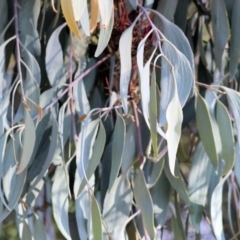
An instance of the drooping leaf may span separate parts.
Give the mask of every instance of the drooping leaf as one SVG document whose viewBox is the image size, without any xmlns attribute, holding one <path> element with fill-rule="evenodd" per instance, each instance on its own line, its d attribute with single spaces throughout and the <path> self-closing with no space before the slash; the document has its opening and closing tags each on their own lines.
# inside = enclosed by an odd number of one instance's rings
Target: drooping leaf
<svg viewBox="0 0 240 240">
<path fill-rule="evenodd" d="M 180 140 L 182 123 L 183 119 L 183 115 L 181 107 L 177 90 L 176 80 L 173 73 L 171 78 L 172 82 L 171 81 L 172 92 L 172 96 L 166 110 L 166 119 L 168 126 L 166 134 L 166 138 L 168 145 L 168 158 L 170 170 L 173 175 L 174 175 L 175 164 L 178 145 Z M 160 112 L 160 119 L 161 117 L 161 113 L 163 112 Z M 163 98 L 162 96 L 161 103 Z"/>
<path fill-rule="evenodd" d="M 217 122 L 219 126 L 219 130 L 221 139 L 222 147 L 222 157 L 225 163 L 222 175 L 225 175 L 233 168 L 235 159 L 234 140 L 234 138 L 232 126 L 230 118 L 227 110 L 225 106 L 219 101 L 217 103 Z"/>
<path fill-rule="evenodd" d="M 190 204 L 189 197 L 185 184 L 181 176 L 180 169 L 178 164 L 175 165 L 175 176 L 177 177 L 174 177 L 170 171 L 169 164 L 166 162 L 165 161 L 164 167 L 164 171 L 171 185 L 177 192 L 187 205 L 189 205 Z"/>
<path fill-rule="evenodd" d="M 86 176 L 88 180 L 90 179 L 97 167 L 101 159 L 105 145 L 106 139 L 106 135 L 104 127 L 101 121 L 100 122 L 99 131 L 97 136 L 93 147 L 92 154 L 91 158 L 89 160 L 89 164 L 86 171 Z M 75 197 L 79 195 L 84 188 L 87 182 L 85 178 L 81 180 L 80 186 L 78 192 L 78 193 Z"/>
<path fill-rule="evenodd" d="M 129 0 L 130 3 L 134 10 L 135 9 L 136 9 L 138 5 L 138 1 L 136 0 Z"/>
<path fill-rule="evenodd" d="M 120 62 L 121 66 L 120 73 L 120 93 L 122 100 L 125 113 L 127 114 L 128 110 L 128 104 L 127 100 L 128 88 L 131 75 L 132 67 L 131 49 L 132 47 L 132 34 L 135 23 L 133 23 L 123 32 L 120 38 L 119 43 Z"/>
<path fill-rule="evenodd" d="M 189 198 L 191 202 L 202 206 L 205 206 L 207 199 L 208 188 L 210 179 L 210 176 L 212 172 L 210 167 L 209 166 L 211 163 L 203 147 L 202 142 L 200 142 L 197 147 L 194 153 L 191 163 L 191 170 L 190 170 L 188 186 Z"/>
<path fill-rule="evenodd" d="M 45 227 L 42 222 L 38 215 L 36 214 L 34 214 L 34 222 L 33 235 L 33 239 L 36 240 L 45 240 L 47 239 L 47 235 Z"/>
<path fill-rule="evenodd" d="M 91 207 L 92 225 L 93 234 L 94 240 L 101 240 L 103 239 L 102 230 L 102 224 L 101 215 L 98 204 L 94 196 L 92 196 L 91 199 L 92 202 Z"/>
<path fill-rule="evenodd" d="M 230 79 L 232 79 L 234 78 L 237 67 L 240 51 L 240 32 L 238 31 L 240 23 L 240 15 L 238 14 L 240 10 L 240 1 L 234 1 L 234 4 L 232 8 L 231 23 L 231 30 L 230 49 L 230 54 L 229 58 L 230 60 L 229 64 L 230 72 Z"/>
<path fill-rule="evenodd" d="M 178 50 L 167 42 L 164 42 L 163 45 L 162 50 L 164 54 L 168 59 L 172 65 L 171 67 L 164 57 L 161 58 L 161 62 L 162 66 L 161 71 L 161 89 L 165 90 L 161 92 L 160 113 L 160 126 L 165 125 L 167 121 L 166 118 L 166 112 L 171 100 L 172 100 L 174 95 L 174 91 L 177 91 L 179 100 L 182 108 L 184 106 L 187 100 L 191 94 L 193 90 L 194 77 L 192 68 L 188 59 Z M 175 82 L 176 80 L 176 87 L 174 87 Z"/>
<path fill-rule="evenodd" d="M 214 41 L 214 52 L 216 64 L 220 72 L 222 69 L 222 60 L 224 49 L 228 39 L 229 35 L 229 26 L 228 21 L 226 7 L 224 1 L 224 0 L 215 1 L 217 0 L 211 0 L 212 20 L 212 25 Z"/>
<path fill-rule="evenodd" d="M 113 0 L 98 0 L 99 11 L 100 13 L 101 21 L 101 25 L 103 25 L 103 28 L 107 28 L 110 23 L 110 19 L 112 14 L 113 6 Z"/>
<path fill-rule="evenodd" d="M 120 230 L 124 229 L 124 225 L 129 215 L 131 208 L 131 204 L 133 196 L 133 194 L 128 180 L 123 177 L 123 175 L 122 175 L 117 178 L 112 187 L 111 191 L 106 194 L 103 206 L 103 218 L 106 222 L 109 230 L 111 234 L 117 238 L 118 235 Z"/>
<path fill-rule="evenodd" d="M 227 99 L 228 99 L 229 106 L 233 114 L 235 120 L 237 123 L 240 119 L 240 114 L 239 110 L 240 106 L 240 96 L 239 92 L 236 91 L 232 89 L 225 87 L 221 87 L 226 91 L 227 95 Z M 238 139 L 240 139 L 240 125 L 238 124 L 236 124 L 237 136 Z M 237 142 L 240 147 L 240 141 L 237 141 Z M 238 149 L 240 149 L 239 146 Z"/>
<path fill-rule="evenodd" d="M 156 83 L 156 79 L 155 70 L 153 70 L 152 74 L 150 91 L 150 95 L 149 110 L 149 115 L 150 131 L 152 143 L 153 153 L 154 153 L 154 157 L 158 157 L 158 149 L 157 147 L 158 143 L 157 126 L 157 120 L 158 116 L 157 111 L 157 101 L 156 90 L 157 86 Z"/>
<path fill-rule="evenodd" d="M 177 6 L 178 1 L 176 0 L 162 0 L 164 1 L 160 1 L 158 5 L 157 11 L 159 12 L 170 21 L 174 20 L 173 19 L 174 14 Z"/>
<path fill-rule="evenodd" d="M 73 1 L 73 0 L 70 1 L 66 0 L 60 0 L 61 4 L 62 11 L 69 28 L 70 28 L 70 31 L 76 35 L 79 39 L 80 41 L 81 39 L 81 35 L 79 31 L 78 27 L 76 23 L 76 17 L 78 17 L 79 16 L 75 16 Z"/>
<path fill-rule="evenodd" d="M 81 180 L 86 179 L 86 172 L 89 165 L 89 158 L 91 157 L 92 153 L 92 149 L 97 132 L 99 124 L 99 119 L 94 120 L 90 122 L 90 121 L 87 117 L 82 123 L 82 127 L 78 140 L 76 152 L 76 160 L 78 172 L 79 176 Z"/>
<path fill-rule="evenodd" d="M 22 235 L 22 239 L 31 240 L 33 240 L 33 237 L 29 226 L 26 221 L 24 221 Z"/>
<path fill-rule="evenodd" d="M 213 230 L 215 234 L 217 240 L 225 240 L 225 238 L 223 228 L 223 220 L 222 215 L 223 217 L 222 210 L 222 199 L 223 185 L 226 180 L 229 176 L 231 172 L 229 172 L 225 177 L 221 179 L 216 187 L 213 192 L 211 200 L 211 217 Z"/>
<path fill-rule="evenodd" d="M 37 26 L 40 12 L 41 8 L 41 2 L 37 1 L 32 1 L 20 0 L 18 1 L 19 7 L 19 34 L 20 40 L 23 46 L 35 57 L 40 57 L 41 51 L 41 46 L 39 36 L 39 34 L 37 30 Z M 22 52 L 23 57 L 25 60 L 26 56 L 25 58 L 26 53 Z"/>
<path fill-rule="evenodd" d="M 59 167 L 58 165 L 55 172 L 54 179 L 52 189 L 52 199 L 53 215 L 59 229 L 66 239 L 71 240 L 68 218 L 68 203 L 69 205 L 68 196 L 68 181 L 66 181 L 65 174 L 64 166 L 62 163 Z"/>
<path fill-rule="evenodd" d="M 58 133 L 58 128 L 56 120 L 53 116 L 52 114 L 51 117 L 52 129 L 51 132 L 51 139 L 50 144 L 46 158 L 40 159 L 35 159 L 35 161 L 38 161 L 37 164 L 41 159 L 42 164 L 40 173 L 38 175 L 31 184 L 29 190 L 30 193 L 42 178 L 46 172 L 50 165 L 52 161 L 56 150 Z M 38 168 L 38 163 L 37 166 L 34 167 Z M 46 156 L 44 155 L 43 155 L 44 157 Z"/>
<path fill-rule="evenodd" d="M 155 219 L 158 224 L 158 225 L 163 226 L 166 220 L 167 216 L 169 201 L 171 191 L 171 187 L 170 183 L 167 178 L 164 171 L 161 175 L 160 177 L 157 181 L 155 185 L 150 189 L 150 193 L 152 198 L 153 204 L 153 209 L 155 217 Z"/>
<path fill-rule="evenodd" d="M 148 189 L 147 188 L 146 184 L 142 170 L 138 170 L 134 182 L 134 187 L 133 191 L 135 200 L 137 205 L 141 211 L 144 226 L 150 238 L 150 239 L 154 239 L 155 237 L 154 218 L 153 211 L 153 205 L 151 196 Z"/>
<path fill-rule="evenodd" d="M 83 12 L 87 5 L 87 1 L 85 0 L 80 1 L 76 0 L 71 0 L 72 2 L 72 6 L 74 14 L 75 20 L 75 21 L 79 21 L 83 13 Z"/>
<path fill-rule="evenodd" d="M 23 149 L 21 159 L 17 169 L 17 174 L 21 173 L 26 167 L 27 167 L 32 155 L 34 148 L 36 136 L 35 133 L 35 128 L 34 123 L 28 111 L 26 109 L 25 111 L 24 117 L 25 123 L 24 135 L 23 140 Z"/>
<path fill-rule="evenodd" d="M 91 14 L 90 29 L 91 34 L 95 29 L 97 26 L 98 19 L 99 15 L 99 11 L 98 0 L 91 0 Z"/>
<path fill-rule="evenodd" d="M 114 19 L 113 8 L 112 11 L 110 15 L 110 19 L 108 24 L 105 28 L 104 25 L 102 23 L 102 19 L 100 19 L 100 32 L 98 42 L 97 48 L 94 56 L 97 57 L 101 54 L 108 44 L 109 40 L 111 36 L 114 22 Z M 104 1 L 105 0 L 102 0 L 100 1 Z M 108 0 L 107 0 L 106 1 L 110 1 Z"/>
<path fill-rule="evenodd" d="M 215 138 L 214 139 L 213 121 L 210 114 L 209 108 L 206 102 L 199 93 L 197 98 L 196 113 L 196 117 L 197 125 L 198 127 L 201 140 L 202 140 L 203 146 L 215 170 L 217 170 L 218 166 L 218 161 L 217 144 Z"/>
<path fill-rule="evenodd" d="M 63 64 L 64 66 L 63 59 L 63 53 L 61 45 L 59 41 L 59 35 L 61 31 L 66 25 L 65 23 L 61 25 L 52 33 L 52 34 L 47 44 L 46 51 L 45 61 L 47 74 L 51 85 L 54 86 L 60 81 L 60 79 L 63 75 Z"/>
<path fill-rule="evenodd" d="M 123 154 L 124 147 L 125 143 L 126 131 L 126 127 L 125 122 L 122 116 L 118 113 L 116 123 L 114 128 L 113 137 L 112 157 L 112 161 L 111 168 L 109 183 L 109 191 L 110 191 L 116 179 L 121 166 Z"/>
</svg>

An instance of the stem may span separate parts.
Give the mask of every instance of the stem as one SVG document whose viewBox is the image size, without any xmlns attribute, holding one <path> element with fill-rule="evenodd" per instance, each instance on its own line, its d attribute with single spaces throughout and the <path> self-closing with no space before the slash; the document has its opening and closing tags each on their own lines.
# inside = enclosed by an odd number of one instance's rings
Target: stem
<svg viewBox="0 0 240 240">
<path fill-rule="evenodd" d="M 76 148 L 77 144 L 77 137 L 76 128 L 75 113 L 75 109 L 73 99 L 73 90 L 71 86 L 70 85 L 71 85 L 73 81 L 72 76 L 73 76 L 72 71 L 72 63 L 73 55 L 72 42 L 70 38 L 70 48 L 69 65 L 69 79 L 70 83 L 68 90 L 69 88 L 69 92 L 68 92 L 70 100 L 71 119 L 72 123 L 72 129 L 73 137 L 75 145 Z"/>
<path fill-rule="evenodd" d="M 111 57 L 111 54 L 109 54 L 100 60 L 95 64 L 91 67 L 85 71 L 77 78 L 71 83 L 67 86 L 69 87 L 67 88 L 56 98 L 47 106 L 43 109 L 43 112 L 45 112 L 52 108 L 59 100 L 60 99 L 68 92 L 70 87 L 72 87 L 78 82 L 81 80 L 87 75 L 94 69 L 100 65 L 109 58 Z M 38 117 L 38 115 L 37 115 L 33 117 L 33 120 L 36 120 Z"/>
</svg>

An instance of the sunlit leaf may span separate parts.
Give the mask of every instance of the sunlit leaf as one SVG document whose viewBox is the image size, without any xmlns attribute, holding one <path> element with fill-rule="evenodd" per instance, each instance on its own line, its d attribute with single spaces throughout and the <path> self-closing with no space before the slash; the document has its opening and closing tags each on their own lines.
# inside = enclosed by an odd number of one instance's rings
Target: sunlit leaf
<svg viewBox="0 0 240 240">
<path fill-rule="evenodd" d="M 98 0 L 99 12 L 100 12 L 101 20 L 101 25 L 103 25 L 103 28 L 107 28 L 112 14 L 113 6 L 113 0 Z"/>
<path fill-rule="evenodd" d="M 98 0 L 91 0 L 91 15 L 90 28 L 91 34 L 94 31 L 97 26 L 98 19 L 99 13 L 99 11 Z"/>
<path fill-rule="evenodd" d="M 110 15 L 110 19 L 108 25 L 106 26 L 105 27 L 102 23 L 102 19 L 100 19 L 100 32 L 98 42 L 97 48 L 94 56 L 97 57 L 101 54 L 108 44 L 109 40 L 111 36 L 112 31 L 114 22 L 114 16 L 113 12 Z M 106 0 L 102 0 L 100 1 L 104 1 Z M 110 1 L 108 0 L 107 0 L 105 1 Z M 111 10 L 113 11 L 113 9 Z"/>
<path fill-rule="evenodd" d="M 78 17 L 79 16 L 75 16 L 73 1 L 73 0 L 70 1 L 66 0 L 60 0 L 61 4 L 61 9 L 62 7 L 63 14 L 65 18 L 69 28 L 70 28 L 71 32 L 73 32 L 81 41 L 81 37 L 80 32 L 76 23 L 76 17 Z"/>
</svg>

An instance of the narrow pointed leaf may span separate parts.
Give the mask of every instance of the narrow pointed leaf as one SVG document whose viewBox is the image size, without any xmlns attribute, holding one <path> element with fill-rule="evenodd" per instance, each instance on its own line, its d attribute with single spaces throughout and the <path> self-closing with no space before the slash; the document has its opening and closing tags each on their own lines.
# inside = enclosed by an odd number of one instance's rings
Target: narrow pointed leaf
<svg viewBox="0 0 240 240">
<path fill-rule="evenodd" d="M 219 101 L 217 103 L 217 122 L 219 126 L 219 130 L 221 139 L 222 147 L 222 157 L 225 163 L 222 175 L 225 175 L 233 168 L 235 160 L 234 138 L 231 120 L 230 119 L 229 114 L 225 106 Z"/>
<path fill-rule="evenodd" d="M 88 180 L 90 179 L 97 167 L 101 159 L 105 145 L 106 139 L 106 135 L 104 127 L 101 121 L 100 122 L 99 131 L 94 144 L 93 149 L 92 155 L 90 159 L 89 160 L 89 164 L 86 171 L 86 176 Z M 75 197 L 79 196 L 82 191 L 84 188 L 87 182 L 85 178 L 81 181 L 80 186 L 78 192 L 78 193 Z"/>
<path fill-rule="evenodd" d="M 113 6 L 113 0 L 98 0 L 99 11 L 100 13 L 101 19 L 101 23 L 105 29 L 106 28 L 107 28 L 109 24 L 110 19 L 112 14 Z"/>
<path fill-rule="evenodd" d="M 66 239 L 71 240 L 70 232 L 69 228 L 68 215 L 68 181 L 66 181 L 65 174 L 64 165 L 62 164 L 56 168 L 52 189 L 52 199 L 53 215 L 59 229 Z"/>
<path fill-rule="evenodd" d="M 120 71 L 120 93 L 122 100 L 125 113 L 127 114 L 128 110 L 128 103 L 127 99 L 129 83 L 131 75 L 132 67 L 131 49 L 132 47 L 132 34 L 135 24 L 133 24 L 125 30 L 122 34 L 120 38 L 119 44 L 120 62 L 121 66 Z"/>
<path fill-rule="evenodd" d="M 123 118 L 120 114 L 117 114 L 117 118 L 113 134 L 113 139 L 112 156 L 112 160 L 110 176 L 109 185 L 109 191 L 110 191 L 116 179 L 121 166 L 123 154 L 124 144 L 125 146 L 126 127 L 125 122 Z"/>
<path fill-rule="evenodd" d="M 211 0 L 212 20 L 212 25 L 214 41 L 214 52 L 216 64 L 220 72 L 221 70 L 222 72 L 222 60 L 224 49 L 228 39 L 229 35 L 229 27 L 227 14 L 226 7 L 224 1 L 225 0 Z"/>
<path fill-rule="evenodd" d="M 103 239 L 102 228 L 102 224 L 101 215 L 98 204 L 94 196 L 92 196 L 91 199 L 92 202 L 91 207 L 92 223 L 92 227 L 94 240 L 101 240 Z"/>
<path fill-rule="evenodd" d="M 239 29 L 240 21 L 240 13 L 239 15 L 240 7 L 240 1 L 234 1 L 234 4 L 232 9 L 231 22 L 231 30 L 230 49 L 230 55 L 229 59 L 230 59 L 229 65 L 230 69 L 230 79 L 232 79 L 234 78 L 238 63 L 239 56 L 240 52 L 240 33 Z"/>
<path fill-rule="evenodd" d="M 25 118 L 24 116 L 25 123 L 25 127 L 23 141 L 23 148 L 22 155 L 20 163 L 18 167 L 17 174 L 21 173 L 26 167 L 27 167 L 32 155 L 34 148 L 36 135 L 35 134 L 35 127 L 32 119 L 28 111 L 26 109 L 25 111 Z"/>
<path fill-rule="evenodd" d="M 76 22 L 74 11 L 73 0 L 60 0 L 61 4 L 62 11 L 69 28 L 71 29 L 69 30 L 73 33 L 81 40 L 81 35 L 77 25 Z"/>
<path fill-rule="evenodd" d="M 139 170 L 135 178 L 134 183 L 134 190 L 133 188 L 134 196 L 137 205 L 141 211 L 144 226 L 150 238 L 150 239 L 154 239 L 155 237 L 154 218 L 153 211 L 153 205 L 151 197 L 148 189 L 147 188 L 146 184 L 142 170 Z"/>
<path fill-rule="evenodd" d="M 216 187 L 213 192 L 211 200 L 211 220 L 214 233 L 215 233 L 216 239 L 221 240 L 225 240 L 225 238 L 223 228 L 223 218 L 222 205 L 222 201 L 223 185 L 230 174 L 230 171 L 225 177 L 221 179 Z"/>
<path fill-rule="evenodd" d="M 213 124 L 212 122 L 210 113 L 209 108 L 206 102 L 199 93 L 197 98 L 196 113 L 196 117 L 197 125 L 198 127 L 201 140 L 202 140 L 203 146 L 207 154 L 210 159 L 215 170 L 217 170 L 218 166 L 218 156 L 215 138 L 214 137 Z"/>
<path fill-rule="evenodd" d="M 109 40 L 111 36 L 114 22 L 114 16 L 113 12 L 110 15 L 110 19 L 109 23 L 106 28 L 105 28 L 100 19 L 100 32 L 98 42 L 97 48 L 95 53 L 95 57 L 97 57 L 101 54 L 108 44 Z M 111 10 L 113 11 L 113 9 Z"/>
</svg>

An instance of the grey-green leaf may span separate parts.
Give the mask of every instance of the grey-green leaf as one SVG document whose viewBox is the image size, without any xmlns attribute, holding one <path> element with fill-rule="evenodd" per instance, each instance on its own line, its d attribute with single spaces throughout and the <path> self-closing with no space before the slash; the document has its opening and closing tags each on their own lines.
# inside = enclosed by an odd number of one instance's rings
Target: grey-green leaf
<svg viewBox="0 0 240 240">
<path fill-rule="evenodd" d="M 202 142 L 199 142 L 199 143 L 194 153 L 191 163 L 191 167 L 189 177 L 188 189 L 190 201 L 193 203 L 203 206 L 205 206 L 207 199 L 208 187 L 212 168 L 208 166 L 212 164 L 211 163 L 203 147 Z"/>
<path fill-rule="evenodd" d="M 25 109 L 25 114 L 24 118 L 25 122 L 25 127 L 23 141 L 23 148 L 22 155 L 20 163 L 18 167 L 17 174 L 21 173 L 26 167 L 27 167 L 32 155 L 34 148 L 36 136 L 35 133 L 35 127 L 32 119 L 28 111 L 28 110 Z"/>
<path fill-rule="evenodd" d="M 196 113 L 196 117 L 197 125 L 198 127 L 201 140 L 202 140 L 203 146 L 207 154 L 210 159 L 215 170 L 219 169 L 218 168 L 218 155 L 217 150 L 216 141 L 214 137 L 213 124 L 210 113 L 209 108 L 206 102 L 199 93 L 197 98 Z"/>
<path fill-rule="evenodd" d="M 231 21 L 231 30 L 230 49 L 230 55 L 229 60 L 230 60 L 229 64 L 230 72 L 230 79 L 233 79 L 235 75 L 235 72 L 237 68 L 240 50 L 240 33 L 239 29 L 240 23 L 240 13 L 239 15 L 240 9 L 240 1 L 237 1 L 235 0 L 234 3 L 232 10 Z"/>
<path fill-rule="evenodd" d="M 133 188 L 134 195 L 136 202 L 137 205 L 141 211 L 144 226 L 151 240 L 155 238 L 154 217 L 153 210 L 153 205 L 151 196 L 147 187 L 146 184 L 142 170 L 138 170 L 134 182 L 134 190 Z"/>
<path fill-rule="evenodd" d="M 212 19 L 212 23 L 214 42 L 214 52 L 216 64 L 220 72 L 222 69 L 222 60 L 224 49 L 228 39 L 229 35 L 229 27 L 227 14 L 226 7 L 224 1 L 225 0 L 211 0 Z"/>
<path fill-rule="evenodd" d="M 93 147 L 92 154 L 91 158 L 89 160 L 89 164 L 86 171 L 86 176 L 88 180 L 90 179 L 97 167 L 101 159 L 105 145 L 106 139 L 106 135 L 104 127 L 101 121 L 100 122 L 99 131 L 97 136 Z M 79 196 L 82 191 L 84 188 L 87 182 L 85 178 L 84 177 L 81 182 L 77 195 L 75 197 Z"/>
<path fill-rule="evenodd" d="M 101 215 L 98 204 L 94 196 L 92 196 L 91 199 L 92 204 L 91 205 L 92 224 L 92 227 L 94 240 L 101 240 L 103 239 L 102 230 L 102 224 Z"/>
<path fill-rule="evenodd" d="M 125 121 L 124 121 L 123 117 L 119 114 L 117 114 L 117 118 L 113 134 L 113 140 L 112 145 L 113 143 L 112 152 L 112 160 L 110 176 L 109 185 L 109 191 L 110 191 L 112 187 L 120 169 L 122 161 L 123 151 L 125 143 L 126 129 Z"/>
<path fill-rule="evenodd" d="M 221 139 L 222 147 L 222 157 L 225 163 L 222 175 L 225 175 L 233 168 L 235 160 L 234 138 L 233 132 L 232 125 L 229 114 L 225 106 L 219 101 L 217 103 L 217 122 L 219 126 L 219 130 Z"/>
</svg>

